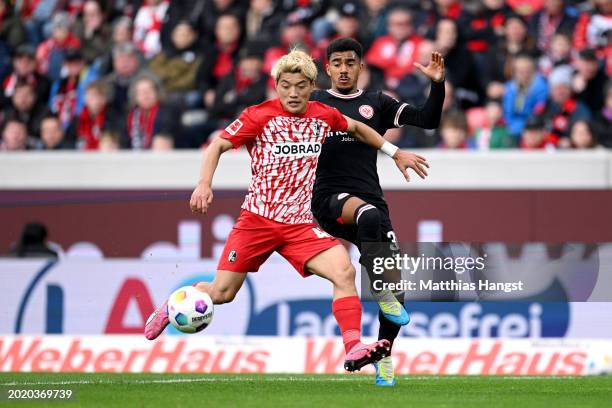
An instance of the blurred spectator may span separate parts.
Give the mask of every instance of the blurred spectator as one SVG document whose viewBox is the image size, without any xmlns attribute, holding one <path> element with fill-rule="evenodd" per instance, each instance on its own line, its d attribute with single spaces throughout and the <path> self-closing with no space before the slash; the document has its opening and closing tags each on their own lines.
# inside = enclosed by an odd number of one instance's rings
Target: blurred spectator
<svg viewBox="0 0 612 408">
<path fill-rule="evenodd" d="M 74 145 L 65 139 L 65 133 L 57 116 L 52 114 L 49 114 L 42 119 L 40 129 L 40 139 L 39 148 L 45 150 L 54 150 L 73 149 Z"/>
<path fill-rule="evenodd" d="M 129 111 L 120 143 L 122 148 L 129 148 L 137 150 L 150 149 L 152 144 L 153 137 L 160 133 L 172 134 L 171 118 L 167 109 L 161 106 L 161 86 L 156 78 L 150 75 L 145 74 L 141 74 L 133 83 L 130 88 L 130 103 L 132 107 Z"/>
<path fill-rule="evenodd" d="M 433 0 L 425 13 L 423 24 L 419 27 L 419 23 L 414 25 L 422 30 L 418 33 L 425 36 L 431 28 L 436 26 L 439 21 L 443 19 L 450 19 L 457 22 L 462 15 L 463 7 L 463 2 L 460 0 Z M 424 4 L 430 3 L 428 2 Z"/>
<path fill-rule="evenodd" d="M 418 69 L 402 78 L 396 90 L 397 93 L 401 100 L 414 105 L 423 105 L 428 97 L 431 80 Z M 436 44 L 434 42 L 425 39 L 420 44 L 416 61 L 425 66 L 429 64 L 431 57 L 431 53 L 437 50 Z M 446 65 L 447 73 L 448 71 L 448 65 Z M 449 79 L 447 75 L 447 83 Z"/>
<path fill-rule="evenodd" d="M 595 119 L 594 124 L 599 142 L 604 146 L 608 148 L 612 148 L 612 80 L 609 80 L 605 89 L 605 101 L 603 107 L 595 113 Z"/>
<path fill-rule="evenodd" d="M 141 61 L 139 52 L 133 43 L 121 43 L 114 47 L 112 53 L 112 63 L 114 70 L 108 75 L 104 79 L 109 88 L 110 95 L 109 102 L 119 114 L 127 114 L 129 97 L 128 92 L 130 85 L 141 69 Z"/>
<path fill-rule="evenodd" d="M 0 52 L 4 52 L 8 55 L 10 51 L 15 49 L 26 41 L 26 33 L 25 28 L 17 14 L 13 11 L 12 2 L 5 0 L 0 0 Z"/>
<path fill-rule="evenodd" d="M 199 68 L 197 75 L 198 87 L 203 97 L 204 106 L 208 109 L 212 108 L 215 98 L 215 89 L 219 81 L 224 77 L 233 71 L 237 58 L 240 45 L 241 31 L 240 21 L 236 15 L 230 14 L 222 14 L 217 21 L 215 30 L 216 40 L 214 46 L 208 47 L 205 51 L 204 59 Z"/>
<path fill-rule="evenodd" d="M 572 33 L 577 20 L 575 9 L 566 4 L 566 0 L 545 0 L 543 8 L 532 16 L 530 20 L 529 29 L 530 35 L 537 40 L 537 47 L 543 52 L 548 52 L 554 35 L 558 33 Z"/>
<path fill-rule="evenodd" d="M 308 23 L 308 13 L 303 13 L 299 10 L 289 14 L 281 27 L 280 44 L 267 50 L 264 57 L 264 64 L 263 71 L 269 73 L 274 65 L 282 56 L 286 54 L 292 49 L 299 48 L 310 54 L 316 61 L 321 57 L 313 43 L 309 30 Z M 268 85 L 270 89 L 274 88 L 274 81 L 270 78 Z"/>
<path fill-rule="evenodd" d="M 505 88 L 505 93 L 503 99 L 504 119 L 509 132 L 512 136 L 518 139 L 528 118 L 534 115 L 536 109 L 540 109 L 544 106 L 548 93 L 548 86 L 545 79 L 536 72 L 534 59 L 527 55 L 519 55 L 514 59 L 513 70 L 513 79 L 507 82 Z"/>
<path fill-rule="evenodd" d="M 450 111 L 441 118 L 440 129 L 441 142 L 439 147 L 445 149 L 465 149 L 474 147 L 473 142 L 470 138 L 468 141 L 468 130 L 467 121 L 464 113 L 460 111 Z"/>
<path fill-rule="evenodd" d="M 113 22 L 112 37 L 113 44 L 131 43 L 133 36 L 133 25 L 132 21 L 129 17 L 123 16 L 117 19 Z"/>
<path fill-rule="evenodd" d="M 11 248 L 6 256 L 22 258 L 57 258 L 58 256 L 57 252 L 50 248 L 47 242 L 48 233 L 46 228 L 43 224 L 36 222 L 30 222 L 24 226 L 19 241 Z"/>
<path fill-rule="evenodd" d="M 261 70 L 263 66 L 262 49 L 255 49 L 257 42 L 239 52 L 241 56 L 238 66 L 234 75 L 228 75 L 222 79 L 218 86 L 214 104 L 211 113 L 213 119 L 219 122 L 216 127 L 224 127 L 245 108 L 252 105 L 258 104 L 264 101 L 266 97 L 266 84 L 269 76 Z"/>
<path fill-rule="evenodd" d="M 569 133 L 572 126 L 577 120 L 586 120 L 590 119 L 590 113 L 587 107 L 581 102 L 575 99 L 572 95 L 571 85 L 572 79 L 572 68 L 567 65 L 555 68 L 552 72 L 549 78 L 550 98 L 541 113 L 550 132 L 549 137 L 549 141 L 560 141 L 563 137 L 564 139 L 561 143 L 563 147 L 567 147 Z"/>
<path fill-rule="evenodd" d="M 575 63 L 576 73 L 573 78 L 572 85 L 572 90 L 583 103 L 587 105 L 592 112 L 596 112 L 600 110 L 604 103 L 604 90 L 608 77 L 598 61 L 594 50 L 586 49 L 579 52 L 579 57 Z"/>
<path fill-rule="evenodd" d="M 161 28 L 170 2 L 166 0 L 144 0 L 143 4 L 139 9 L 134 20 L 134 27 L 133 40 L 137 45 L 140 50 L 147 59 L 151 58 L 161 50 Z"/>
<path fill-rule="evenodd" d="M 475 75 L 477 68 L 472 56 L 474 54 L 468 51 L 463 45 L 458 43 L 458 30 L 457 23 L 450 19 L 440 19 L 436 27 L 435 38 L 435 49 L 444 56 L 447 73 L 446 77 L 454 85 L 456 92 L 456 98 L 461 107 L 465 109 L 478 104 L 482 97 L 482 93 L 479 81 L 479 76 Z"/>
<path fill-rule="evenodd" d="M 542 9 L 545 0 L 507 0 L 508 5 L 512 8 L 514 12 L 524 17 L 529 17 L 537 11 Z"/>
<path fill-rule="evenodd" d="M 360 24 L 365 30 L 365 34 L 366 36 L 364 44 L 364 50 L 369 49 L 375 39 L 384 35 L 387 34 L 387 19 L 389 11 L 389 0 L 364 0 L 366 11 L 360 20 Z"/>
<path fill-rule="evenodd" d="M 71 142 L 75 143 L 77 148 L 81 150 L 98 150 L 100 139 L 102 132 L 109 129 L 114 130 L 119 128 L 118 121 L 118 116 L 113 107 L 108 105 L 108 92 L 107 85 L 102 81 L 94 81 L 87 85 L 85 93 L 85 105 L 81 111 L 72 121 L 67 131 L 68 138 Z"/>
<path fill-rule="evenodd" d="M 533 116 L 527 121 L 522 131 L 520 142 L 520 148 L 530 150 L 537 149 L 554 149 L 557 142 L 556 140 L 548 140 L 544 123 L 538 116 Z"/>
<path fill-rule="evenodd" d="M 502 83 L 510 79 L 512 75 L 514 60 L 518 55 L 523 54 L 529 55 L 533 57 L 538 54 L 535 45 L 535 41 L 529 36 L 525 20 L 519 15 L 514 14 L 506 17 L 505 27 L 505 35 L 490 51 L 487 61 L 488 73 L 486 76 L 486 82 Z M 488 98 L 501 98 L 502 94 L 492 94 L 487 90 Z"/>
<path fill-rule="evenodd" d="M 572 125 L 570 135 L 570 144 L 571 148 L 576 149 L 593 149 L 599 147 L 597 140 L 596 134 L 594 132 L 592 127 L 588 121 L 584 120 L 578 120 Z"/>
<path fill-rule="evenodd" d="M 69 15 L 63 11 L 54 15 L 52 21 L 52 32 L 51 37 L 39 45 L 36 52 L 36 57 L 38 68 L 38 72 L 47 76 L 52 81 L 59 79 L 64 59 L 64 53 L 69 49 L 78 49 L 81 45 L 79 38 L 71 32 L 72 23 Z"/>
<path fill-rule="evenodd" d="M 27 29 L 28 43 L 35 45 L 40 43 L 45 38 L 49 36 L 46 27 L 56 11 L 57 1 L 55 0 L 42 0 L 36 1 L 20 0 L 14 2 L 13 1 L 16 13 L 20 15 L 21 20 Z"/>
<path fill-rule="evenodd" d="M 360 10 L 358 3 L 352 2 L 343 2 L 340 6 L 338 10 L 339 15 L 332 27 L 332 35 L 326 37 L 317 42 L 317 46 L 319 55 L 324 56 L 328 45 L 335 39 L 345 37 L 352 38 L 362 43 L 363 43 L 360 33 L 360 24 L 359 20 Z"/>
<path fill-rule="evenodd" d="M 204 43 L 213 43 L 219 40 L 218 26 L 217 24 L 221 16 L 230 14 L 237 17 L 240 28 L 242 28 L 245 15 L 246 15 L 247 5 L 245 1 L 237 0 L 201 0 L 204 4 L 204 10 L 206 11 L 201 14 L 199 25 L 199 32 Z M 291 0 L 285 0 L 286 3 Z"/>
<path fill-rule="evenodd" d="M 176 103 L 182 107 L 197 105 L 200 101 L 199 93 L 196 90 L 196 76 L 202 59 L 197 42 L 197 33 L 188 22 L 184 21 L 177 24 L 172 31 L 172 48 L 166 51 L 162 51 L 153 58 L 149 63 L 149 70 L 153 73 L 161 80 L 167 95 L 169 103 Z"/>
<path fill-rule="evenodd" d="M 267 42 L 269 44 L 273 42 L 279 33 L 284 17 L 280 9 L 273 0 L 250 0 L 250 6 L 246 15 L 246 38 L 249 40 L 255 40 Z"/>
<path fill-rule="evenodd" d="M 466 5 L 457 21 L 466 42 L 466 48 L 476 56 L 478 64 L 485 62 L 482 59 L 485 55 L 505 34 L 505 24 L 507 17 L 512 14 L 511 8 L 506 4 L 504 0 L 484 0 L 466 4 Z"/>
<path fill-rule="evenodd" d="M 10 119 L 4 123 L 2 130 L 2 139 L 0 142 L 0 151 L 15 151 L 26 150 L 28 147 L 28 137 L 26 125 L 22 122 L 15 119 Z"/>
<path fill-rule="evenodd" d="M 574 48 L 581 50 L 587 48 L 595 49 L 601 58 L 609 58 L 612 54 L 612 1 L 608 0 L 591 0 L 592 7 L 588 10 L 581 13 L 574 29 Z"/>
<path fill-rule="evenodd" d="M 49 95 L 50 83 L 46 76 L 40 74 L 36 71 L 35 50 L 32 46 L 24 44 L 18 47 L 14 54 L 12 63 L 13 69 L 2 81 L 2 94 L 0 97 L 0 106 L 7 104 L 12 96 L 18 83 L 27 83 L 32 85 L 36 90 L 38 101 L 45 103 L 48 101 Z"/>
<path fill-rule="evenodd" d="M 508 133 L 503 120 L 503 110 L 500 102 L 496 100 L 490 100 L 486 103 L 485 112 L 485 123 L 481 126 L 475 129 L 473 138 L 478 149 L 483 150 L 516 147 L 517 141 Z"/>
<path fill-rule="evenodd" d="M 74 30 L 81 42 L 81 51 L 87 64 L 91 64 L 109 52 L 111 47 L 111 28 L 106 22 L 106 17 L 100 3 L 96 0 L 88 0 L 84 2 L 82 20 L 77 23 Z M 102 62 L 98 60 L 98 65 Z"/>
<path fill-rule="evenodd" d="M 63 72 L 62 78 L 55 81 L 51 88 L 49 103 L 49 107 L 53 113 L 56 113 L 59 117 L 63 127 L 66 128 L 70 123 L 73 117 L 79 114 L 83 108 L 86 86 L 91 82 L 97 79 L 97 72 L 93 69 L 86 66 L 80 51 L 76 49 L 68 49 L 65 54 Z"/>
<path fill-rule="evenodd" d="M 365 59 L 369 66 L 377 68 L 384 72 L 385 82 L 386 86 L 390 89 L 395 90 L 398 85 L 401 78 L 410 73 L 414 68 L 413 64 L 416 59 L 419 45 L 422 40 L 420 36 L 416 35 L 414 30 L 412 13 L 408 9 L 402 8 L 395 8 L 389 14 L 387 24 L 389 34 L 376 39 L 369 50 L 366 54 Z"/>
<path fill-rule="evenodd" d="M 556 66 L 572 64 L 571 55 L 572 50 L 571 45 L 571 39 L 569 35 L 565 33 L 557 33 L 552 38 L 548 52 L 541 57 L 539 61 L 539 71 L 546 77 Z"/>
<path fill-rule="evenodd" d="M 164 134 L 157 134 L 153 138 L 151 149 L 153 151 L 170 151 L 174 149 L 174 140 L 171 136 Z"/>
<path fill-rule="evenodd" d="M 120 138 L 116 132 L 108 131 L 103 131 L 100 137 L 99 148 L 97 149 L 101 152 L 112 152 L 120 150 Z"/>
<path fill-rule="evenodd" d="M 41 104 L 37 103 L 36 92 L 34 85 L 26 82 L 22 83 L 17 83 L 14 89 L 10 104 L 2 110 L 2 122 L 13 118 L 26 124 L 28 136 L 37 136 L 39 133 L 40 122 L 45 113 L 46 108 Z"/>
<path fill-rule="evenodd" d="M 161 44 L 162 50 L 172 50 L 173 48 L 171 37 L 172 37 L 172 32 L 178 23 L 185 22 L 191 24 L 199 35 L 199 27 L 198 25 L 206 6 L 206 1 L 198 0 L 174 0 L 169 2 L 169 6 L 162 24 L 161 31 Z"/>
</svg>

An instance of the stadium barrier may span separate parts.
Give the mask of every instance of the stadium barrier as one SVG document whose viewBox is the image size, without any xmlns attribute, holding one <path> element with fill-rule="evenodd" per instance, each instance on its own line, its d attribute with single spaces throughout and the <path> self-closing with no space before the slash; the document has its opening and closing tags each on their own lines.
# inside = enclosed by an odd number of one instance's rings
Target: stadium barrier
<svg viewBox="0 0 612 408">
<path fill-rule="evenodd" d="M 163 337 L 153 342 L 144 342 L 142 336 L 0 336 L 0 371 L 25 372 L 114 372 L 219 373 L 343 373 L 344 349 L 339 338 L 301 337 L 213 337 L 202 334 L 179 338 Z M 396 343 L 393 354 L 395 371 L 399 374 L 424 375 L 473 375 L 576 376 L 612 373 L 612 342 L 601 340 L 564 341 L 558 340 L 474 340 L 412 339 Z M 362 373 L 372 373 L 372 367 L 365 367 Z"/>
</svg>

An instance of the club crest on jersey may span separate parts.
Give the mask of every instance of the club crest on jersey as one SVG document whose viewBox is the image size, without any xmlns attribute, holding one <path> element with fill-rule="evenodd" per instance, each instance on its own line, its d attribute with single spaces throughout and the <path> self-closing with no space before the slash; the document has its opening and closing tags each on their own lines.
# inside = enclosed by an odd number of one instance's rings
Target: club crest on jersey
<svg viewBox="0 0 612 408">
<path fill-rule="evenodd" d="M 273 146 L 273 152 L 275 156 L 284 157 L 295 157 L 318 156 L 320 152 L 321 148 L 321 144 L 316 142 L 291 142 L 287 143 L 278 143 Z"/>
<path fill-rule="evenodd" d="M 228 262 L 232 263 L 236 261 L 237 255 L 236 250 L 231 250 L 228 256 Z"/>
<path fill-rule="evenodd" d="M 234 120 L 229 126 L 227 126 L 225 130 L 230 134 L 232 135 L 236 135 L 237 132 L 243 127 L 243 123 L 238 119 Z"/>
<path fill-rule="evenodd" d="M 358 110 L 361 115 L 365 118 L 367 119 L 371 119 L 373 117 L 374 113 L 374 109 L 369 105 L 361 105 Z"/>
</svg>

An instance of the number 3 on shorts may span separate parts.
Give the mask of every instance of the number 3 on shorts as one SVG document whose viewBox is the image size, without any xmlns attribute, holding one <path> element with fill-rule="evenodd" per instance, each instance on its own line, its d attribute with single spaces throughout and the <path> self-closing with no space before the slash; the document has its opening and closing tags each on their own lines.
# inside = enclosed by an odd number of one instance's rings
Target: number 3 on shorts
<svg viewBox="0 0 612 408">
<path fill-rule="evenodd" d="M 331 238 L 331 235 L 319 229 L 320 228 L 313 227 L 312 229 L 319 239 L 320 238 Z"/>
</svg>

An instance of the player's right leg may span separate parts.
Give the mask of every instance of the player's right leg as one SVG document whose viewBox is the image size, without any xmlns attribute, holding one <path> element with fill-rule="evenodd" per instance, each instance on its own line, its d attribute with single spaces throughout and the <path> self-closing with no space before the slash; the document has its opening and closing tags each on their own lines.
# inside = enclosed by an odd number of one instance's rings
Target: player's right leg
<svg viewBox="0 0 612 408">
<path fill-rule="evenodd" d="M 346 357 L 344 366 L 346 370 L 351 371 L 358 370 L 364 366 L 375 362 L 388 355 L 390 351 L 390 342 L 386 340 L 380 340 L 372 344 L 368 345 L 361 342 L 361 321 L 362 309 L 355 285 L 355 271 L 345 248 L 339 244 L 317 254 L 306 262 L 305 267 L 309 272 L 329 280 L 334 286 L 332 310 L 340 329 L 345 347 Z"/>
<path fill-rule="evenodd" d="M 211 298 L 214 304 L 221 304 L 231 302 L 241 287 L 246 277 L 246 273 L 236 272 L 225 270 L 217 270 L 213 282 L 198 282 L 193 285 L 199 290 L 208 294 Z M 156 338 L 162 333 L 169 323 L 167 308 L 167 299 L 163 304 L 152 313 L 145 324 L 145 335 L 147 339 L 152 340 Z"/>
</svg>

